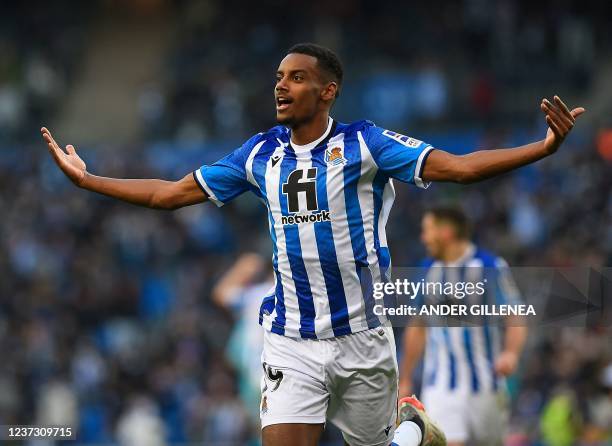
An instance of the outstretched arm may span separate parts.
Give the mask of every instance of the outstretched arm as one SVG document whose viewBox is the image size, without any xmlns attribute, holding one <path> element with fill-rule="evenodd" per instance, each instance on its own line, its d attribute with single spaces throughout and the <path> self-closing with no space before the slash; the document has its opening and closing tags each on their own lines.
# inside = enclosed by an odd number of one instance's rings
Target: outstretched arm
<svg viewBox="0 0 612 446">
<path fill-rule="evenodd" d="M 207 198 L 190 173 L 179 181 L 168 181 L 156 179 L 120 179 L 96 176 L 87 172 L 85 163 L 78 155 L 75 148 L 71 145 L 66 146 L 66 151 L 62 150 L 52 136 L 49 130 L 43 127 L 41 130 L 43 138 L 47 144 L 50 152 L 59 167 L 76 186 L 134 204 L 157 209 L 174 209 L 199 203 L 206 201 Z"/>
<path fill-rule="evenodd" d="M 441 150 L 434 150 L 429 156 L 425 164 L 422 177 L 424 181 L 447 181 L 465 184 L 480 181 L 512 170 L 539 160 L 556 152 L 574 125 L 577 117 L 584 113 L 585 109 L 581 107 L 576 108 L 570 111 L 558 96 L 554 96 L 554 104 L 544 98 L 541 104 L 541 109 L 545 114 L 545 118 L 549 128 L 545 139 L 516 148 L 478 151 L 462 156 L 453 155 Z"/>
</svg>

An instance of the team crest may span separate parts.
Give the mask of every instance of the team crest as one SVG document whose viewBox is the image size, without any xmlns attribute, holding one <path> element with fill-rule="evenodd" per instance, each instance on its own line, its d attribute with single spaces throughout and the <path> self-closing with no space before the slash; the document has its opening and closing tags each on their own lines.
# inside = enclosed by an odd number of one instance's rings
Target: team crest
<svg viewBox="0 0 612 446">
<path fill-rule="evenodd" d="M 397 141 L 407 147 L 414 148 L 418 148 L 422 143 L 422 141 L 388 130 L 384 130 L 382 134 L 388 137 Z"/>
<path fill-rule="evenodd" d="M 334 147 L 330 149 L 328 148 L 325 153 L 325 161 L 328 165 L 335 166 L 344 164 L 348 161 L 344 158 L 342 148 L 340 147 Z"/>
</svg>

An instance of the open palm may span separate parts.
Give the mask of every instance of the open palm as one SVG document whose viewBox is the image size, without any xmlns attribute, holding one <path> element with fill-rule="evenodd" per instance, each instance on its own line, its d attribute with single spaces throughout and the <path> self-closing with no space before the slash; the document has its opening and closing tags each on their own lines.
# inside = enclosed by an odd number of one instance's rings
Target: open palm
<svg viewBox="0 0 612 446">
<path fill-rule="evenodd" d="M 553 97 L 554 104 L 547 99 L 543 99 L 541 105 L 541 109 L 546 115 L 546 121 L 549 127 L 545 139 L 545 146 L 551 154 L 555 152 L 567 136 L 574 126 L 576 118 L 586 111 L 583 107 L 579 107 L 575 108 L 570 111 L 558 95 Z"/>
<path fill-rule="evenodd" d="M 86 164 L 77 154 L 73 145 L 66 145 L 66 151 L 62 150 L 56 142 L 47 128 L 43 127 L 41 130 L 42 135 L 48 146 L 49 150 L 55 161 L 60 168 L 71 181 L 78 186 L 81 184 L 86 173 Z"/>
</svg>

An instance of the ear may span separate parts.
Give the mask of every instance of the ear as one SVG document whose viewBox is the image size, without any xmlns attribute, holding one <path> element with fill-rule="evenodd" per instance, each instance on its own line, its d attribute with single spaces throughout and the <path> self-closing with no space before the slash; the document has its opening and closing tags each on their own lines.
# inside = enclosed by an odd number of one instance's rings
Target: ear
<svg viewBox="0 0 612 446">
<path fill-rule="evenodd" d="M 336 94 L 338 90 L 338 86 L 336 82 L 332 81 L 331 81 L 326 85 L 328 86 L 324 87 L 321 93 L 321 99 L 325 101 L 332 101 L 336 98 Z"/>
</svg>

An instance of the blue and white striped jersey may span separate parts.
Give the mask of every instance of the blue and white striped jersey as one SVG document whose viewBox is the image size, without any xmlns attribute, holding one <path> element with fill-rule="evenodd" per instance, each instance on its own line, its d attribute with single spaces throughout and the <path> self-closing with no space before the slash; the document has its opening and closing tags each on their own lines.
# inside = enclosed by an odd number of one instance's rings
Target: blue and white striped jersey
<svg viewBox="0 0 612 446">
<path fill-rule="evenodd" d="M 267 204 L 270 234 L 273 244 L 274 291 L 264 298 L 260 313 L 261 325 L 272 332 L 292 337 L 313 338 L 327 338 L 353 333 L 380 325 L 382 321 L 373 312 L 372 283 L 388 277 L 391 261 L 385 233 L 385 226 L 395 195 L 392 178 L 411 183 L 423 188 L 428 186 L 421 178 L 424 162 L 433 147 L 418 140 L 377 127 L 369 121 L 360 121 L 350 124 L 337 123 L 330 118 L 327 130 L 318 140 L 302 147 L 291 143 L 290 130 L 282 126 L 277 126 L 248 140 L 242 147 L 210 166 L 203 166 L 194 172 L 194 177 L 211 201 L 220 206 L 249 190 Z"/>
<path fill-rule="evenodd" d="M 504 380 L 496 374 L 494 367 L 495 361 L 502 349 L 502 334 L 498 325 L 484 319 L 476 326 L 446 326 L 442 324 L 428 327 L 424 361 L 423 389 L 432 388 L 446 392 L 455 392 L 472 393 L 494 391 L 502 388 Z M 470 305 L 486 305 L 521 304 L 522 300 L 505 260 L 471 244 L 466 253 L 455 262 L 445 263 L 428 259 L 423 264 L 427 269 L 425 281 L 447 283 L 486 282 L 485 291 L 482 295 L 473 294 L 462 303 Z M 437 299 L 429 297 L 420 301 L 426 303 Z"/>
</svg>

